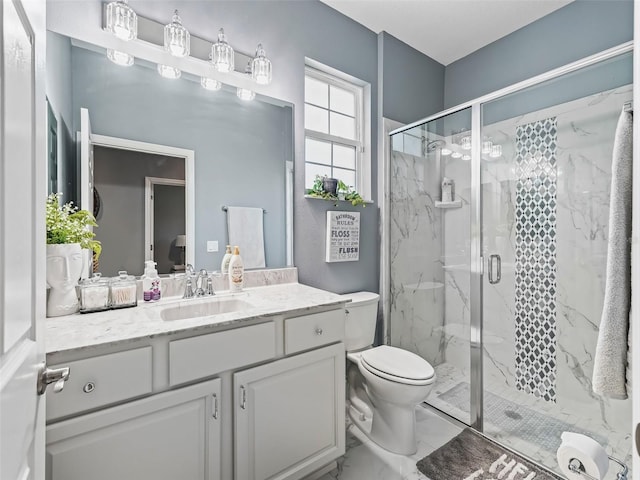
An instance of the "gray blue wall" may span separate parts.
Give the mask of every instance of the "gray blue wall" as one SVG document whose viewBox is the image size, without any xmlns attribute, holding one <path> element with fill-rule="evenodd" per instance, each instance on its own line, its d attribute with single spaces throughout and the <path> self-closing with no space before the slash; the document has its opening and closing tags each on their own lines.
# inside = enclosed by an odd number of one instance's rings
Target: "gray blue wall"
<svg viewBox="0 0 640 480">
<path fill-rule="evenodd" d="M 448 108 L 588 56 L 631 40 L 633 36 L 633 0 L 577 0 L 572 3 L 505 37 L 494 42 L 447 66 L 445 72 L 444 107 Z"/>
<path fill-rule="evenodd" d="M 265 218 L 265 248 L 267 267 L 285 266 L 285 162 L 291 159 L 291 109 L 260 102 L 243 102 L 236 97 L 235 92 L 209 92 L 197 83 L 183 79 L 172 81 L 163 78 L 153 69 L 137 65 L 125 68 L 113 64 L 104 55 L 73 46 L 72 51 L 74 131 L 78 130 L 80 108 L 88 108 L 93 133 L 195 150 L 195 214 L 196 218 L 195 259 L 197 268 L 218 269 L 225 249 L 215 253 L 206 253 L 206 240 L 218 240 L 220 247 L 226 243 L 226 215 L 221 209 L 222 205 L 262 207 L 269 212 Z"/>
<path fill-rule="evenodd" d="M 405 123 L 410 123 L 420 118 L 442 111 L 444 106 L 443 94 L 445 86 L 445 66 L 407 45 L 386 32 L 380 32 L 380 44 L 382 48 L 383 117 Z"/>
</svg>

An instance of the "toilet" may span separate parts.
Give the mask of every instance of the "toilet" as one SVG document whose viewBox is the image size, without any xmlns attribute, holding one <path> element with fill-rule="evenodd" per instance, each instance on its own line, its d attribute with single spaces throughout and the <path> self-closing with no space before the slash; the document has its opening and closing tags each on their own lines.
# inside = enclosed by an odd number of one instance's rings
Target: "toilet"
<svg viewBox="0 0 640 480">
<path fill-rule="evenodd" d="M 436 379 L 435 371 L 429 363 L 414 353 L 398 348 L 386 345 L 372 347 L 375 335 L 379 294 L 367 292 L 358 292 L 341 296 L 352 301 L 346 304 L 345 347 L 347 352 L 348 412 L 350 419 L 374 442 L 385 449 L 397 454 L 410 455 L 417 451 L 415 429 L 415 407 L 427 398 Z"/>
</svg>

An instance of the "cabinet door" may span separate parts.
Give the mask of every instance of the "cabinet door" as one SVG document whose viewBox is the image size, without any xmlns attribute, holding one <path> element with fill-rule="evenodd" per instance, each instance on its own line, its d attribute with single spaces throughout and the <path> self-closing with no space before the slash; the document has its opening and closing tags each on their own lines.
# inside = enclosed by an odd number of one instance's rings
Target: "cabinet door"
<svg viewBox="0 0 640 480">
<path fill-rule="evenodd" d="M 301 478 L 344 454 L 345 446 L 344 392 L 345 374 L 345 356 L 343 343 L 334 345 L 280 360 L 234 374 L 235 466 L 235 480 L 295 479 Z"/>
<path fill-rule="evenodd" d="M 220 480 L 220 378 L 189 387 L 165 393 L 47 426 L 47 480 L 139 480 L 143 479 L 164 480 L 187 479 Z"/>
</svg>

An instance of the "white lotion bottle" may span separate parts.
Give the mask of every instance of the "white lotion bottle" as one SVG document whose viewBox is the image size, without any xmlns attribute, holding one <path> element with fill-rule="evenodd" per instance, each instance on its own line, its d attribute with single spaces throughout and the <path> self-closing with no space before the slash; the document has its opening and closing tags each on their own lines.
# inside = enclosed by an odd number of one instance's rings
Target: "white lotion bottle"
<svg viewBox="0 0 640 480">
<path fill-rule="evenodd" d="M 240 255 L 239 249 L 238 245 L 234 247 L 234 252 L 229 262 L 229 267 L 228 271 L 229 275 L 229 290 L 232 292 L 241 292 L 243 288 L 244 282 L 244 267 L 242 259 Z"/>
<path fill-rule="evenodd" d="M 156 262 L 150 260 L 145 262 L 145 267 L 144 274 L 142 278 L 143 292 L 143 301 L 158 301 L 161 297 L 161 282 L 156 269 L 155 268 Z"/>
<path fill-rule="evenodd" d="M 226 252 L 222 260 L 221 264 L 221 268 L 220 270 L 223 275 L 229 272 L 229 265 L 231 258 L 233 254 L 232 253 L 231 245 L 227 245 L 226 248 Z"/>
</svg>

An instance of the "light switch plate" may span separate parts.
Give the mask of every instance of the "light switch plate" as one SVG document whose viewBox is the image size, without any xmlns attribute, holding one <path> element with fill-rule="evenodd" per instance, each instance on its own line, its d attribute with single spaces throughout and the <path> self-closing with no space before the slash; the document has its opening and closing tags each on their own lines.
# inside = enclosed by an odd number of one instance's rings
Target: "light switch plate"
<svg viewBox="0 0 640 480">
<path fill-rule="evenodd" d="M 207 241 L 207 252 L 209 253 L 214 252 L 218 252 L 218 241 Z"/>
</svg>

